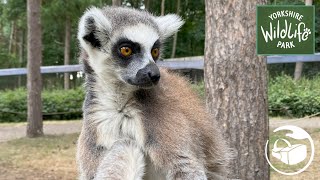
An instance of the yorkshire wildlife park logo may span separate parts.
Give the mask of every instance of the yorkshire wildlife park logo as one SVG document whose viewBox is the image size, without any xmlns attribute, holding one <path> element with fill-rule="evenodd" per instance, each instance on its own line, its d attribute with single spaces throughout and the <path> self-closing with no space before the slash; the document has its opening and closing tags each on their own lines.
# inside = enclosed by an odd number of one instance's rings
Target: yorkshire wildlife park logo
<svg viewBox="0 0 320 180">
<path fill-rule="evenodd" d="M 304 6 L 297 5 L 293 6 L 257 6 L 257 54 L 314 54 L 315 47 L 314 38 L 314 6 Z"/>
</svg>

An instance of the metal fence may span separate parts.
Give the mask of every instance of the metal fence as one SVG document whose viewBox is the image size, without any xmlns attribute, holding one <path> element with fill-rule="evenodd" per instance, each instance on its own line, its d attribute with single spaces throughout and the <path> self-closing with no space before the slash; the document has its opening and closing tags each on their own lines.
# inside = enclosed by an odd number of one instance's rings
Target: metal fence
<svg viewBox="0 0 320 180">
<path fill-rule="evenodd" d="M 194 57 L 177 58 L 171 59 L 166 59 L 163 61 L 159 61 L 156 63 L 160 66 L 165 67 L 172 69 L 203 69 L 204 65 L 204 57 L 202 56 L 198 56 Z M 320 62 L 320 53 L 317 53 L 313 55 L 298 55 L 276 56 L 267 56 L 267 64 L 284 63 L 308 62 Z M 41 73 L 55 73 L 76 72 L 81 71 L 81 65 L 77 64 L 79 65 L 71 65 L 49 66 L 42 66 L 41 69 Z M 27 74 L 27 69 L 25 68 L 12 68 L 10 69 L 0 69 L 0 76 L 23 75 Z"/>
</svg>

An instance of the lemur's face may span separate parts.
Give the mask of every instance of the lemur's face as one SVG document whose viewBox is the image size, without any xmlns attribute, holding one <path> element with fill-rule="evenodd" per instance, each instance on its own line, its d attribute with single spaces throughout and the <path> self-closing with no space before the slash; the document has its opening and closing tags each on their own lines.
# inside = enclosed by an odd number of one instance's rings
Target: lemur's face
<svg viewBox="0 0 320 180">
<path fill-rule="evenodd" d="M 89 64 L 97 75 L 106 81 L 120 81 L 131 86 L 142 88 L 152 87 L 158 83 L 160 79 L 160 72 L 156 62 L 160 57 L 162 53 L 161 45 L 164 40 L 176 32 L 183 23 L 179 17 L 175 15 L 170 15 L 159 17 L 152 16 L 148 13 L 127 8 L 114 8 L 110 7 L 103 10 L 95 8 L 90 8 L 80 20 L 78 38 L 82 47 L 89 56 Z"/>
<path fill-rule="evenodd" d="M 160 72 L 158 67 L 155 62 L 160 58 L 161 45 L 160 36 L 156 30 L 144 24 L 138 24 L 125 29 L 117 35 L 116 35 L 111 44 L 112 58 L 121 70 L 120 71 L 120 78 L 126 83 L 140 87 L 151 87 L 157 84 L 160 78 Z"/>
</svg>

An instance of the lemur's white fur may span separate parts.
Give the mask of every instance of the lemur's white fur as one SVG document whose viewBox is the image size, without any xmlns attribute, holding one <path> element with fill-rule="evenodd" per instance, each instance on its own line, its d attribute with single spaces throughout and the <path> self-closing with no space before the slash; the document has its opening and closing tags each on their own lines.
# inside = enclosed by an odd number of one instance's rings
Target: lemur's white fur
<svg viewBox="0 0 320 180">
<path fill-rule="evenodd" d="M 152 180 L 165 179 L 192 179 L 205 180 L 209 174 L 205 171 L 219 172 L 224 156 L 220 155 L 224 149 L 224 145 L 219 139 L 221 134 L 216 127 L 205 113 L 202 107 L 184 80 L 165 71 L 161 71 L 161 78 L 158 85 L 147 90 L 124 81 L 127 76 L 136 77 L 138 71 L 155 62 L 151 54 L 151 50 L 156 44 L 157 39 L 161 43 L 167 38 L 175 33 L 184 23 L 179 16 L 172 14 L 160 17 L 155 17 L 148 13 L 127 8 L 120 8 L 110 7 L 102 10 L 94 7 L 87 10 L 80 20 L 78 36 L 85 57 L 83 58 L 86 76 L 86 99 L 84 105 L 84 121 L 78 144 L 77 160 L 79 165 L 80 179 L 84 180 L 91 179 L 114 179 L 133 180 L 148 179 Z M 138 44 L 141 49 L 134 60 L 124 65 L 120 64 L 126 59 L 120 59 L 117 55 L 121 38 L 126 39 Z M 145 162 L 148 173 L 144 176 Z M 211 137 L 218 141 L 212 142 Z"/>
<path fill-rule="evenodd" d="M 87 50 L 93 50 L 94 48 L 84 41 L 82 37 L 86 34 L 88 30 L 86 26 L 87 21 L 88 17 L 93 17 L 97 26 L 98 30 L 103 31 L 101 32 L 105 31 L 111 32 L 112 28 L 111 24 L 101 10 L 95 7 L 91 7 L 93 8 L 89 8 L 81 18 L 79 22 L 79 26 L 78 35 L 77 37 L 82 47 L 86 49 Z M 102 33 L 98 31 L 97 32 L 98 34 L 96 35 L 104 37 Z"/>
<path fill-rule="evenodd" d="M 153 45 L 156 40 L 159 39 L 159 36 L 157 32 L 152 28 L 148 26 L 141 23 L 134 26 L 130 27 L 129 27 L 123 31 L 123 35 L 134 42 L 137 42 L 146 48 L 150 52 Z M 140 32 L 143 30 L 143 33 Z M 149 52 L 148 54 L 150 54 Z M 152 60 L 152 57 L 151 58 Z"/>
<path fill-rule="evenodd" d="M 119 139 L 126 137 L 130 137 L 134 139 L 140 147 L 143 147 L 144 141 L 144 134 L 142 125 L 141 120 L 140 111 L 134 107 L 130 100 L 132 97 L 132 93 L 125 90 L 121 89 L 121 87 L 111 87 L 100 79 L 97 79 L 97 85 L 95 89 L 98 101 L 99 101 L 95 107 L 95 111 L 97 112 L 94 117 L 95 121 L 97 124 L 97 140 L 98 144 L 110 148 L 113 143 Z"/>
<path fill-rule="evenodd" d="M 106 154 L 106 156 L 101 160 L 106 163 L 101 163 L 98 167 L 96 177 L 95 179 L 100 180 L 105 179 L 134 180 L 141 179 L 144 174 L 144 157 L 141 151 L 133 144 L 125 145 L 123 141 L 119 141 L 113 144 L 114 147 Z M 123 172 L 123 167 L 126 167 L 126 172 Z"/>
<path fill-rule="evenodd" d="M 103 82 L 106 81 L 110 81 L 110 79 L 104 80 L 99 78 L 96 89 L 99 101 L 99 105 L 101 109 L 97 115 L 95 121 L 99 124 L 97 127 L 98 131 L 98 140 L 99 144 L 103 145 L 109 148 L 115 141 L 121 138 L 121 133 L 123 134 L 122 136 L 127 136 L 131 137 L 136 140 L 141 147 L 143 147 L 144 141 L 144 135 L 143 128 L 141 122 L 141 111 L 131 105 L 130 100 L 132 97 L 132 91 L 127 92 L 122 89 L 117 89 L 117 87 L 109 87 L 110 82 Z M 157 33 L 151 28 L 143 24 L 139 24 L 134 26 L 126 28 L 121 34 L 123 36 L 134 42 L 138 42 L 150 51 L 143 56 L 148 57 L 141 60 L 140 64 L 141 68 L 145 67 L 150 61 L 154 63 L 154 62 L 150 54 L 151 49 L 154 43 L 159 37 Z M 94 69 L 98 72 L 106 71 L 106 69 L 101 69 L 106 65 L 99 65 L 95 64 L 97 61 L 102 63 L 105 59 L 105 57 L 94 56 L 98 53 L 88 53 L 90 58 L 95 60 L 94 65 Z M 141 30 L 143 29 L 144 33 L 142 35 Z M 123 132 L 119 132 L 121 128 Z"/>
<path fill-rule="evenodd" d="M 133 42 L 137 42 L 145 47 L 146 51 L 147 50 L 144 55 L 146 57 L 146 61 L 142 62 L 145 63 L 142 65 L 143 67 L 149 63 L 154 61 L 150 53 L 152 47 L 154 43 L 159 37 L 158 33 L 153 29 L 143 24 L 139 24 L 131 27 L 129 27 L 123 31 L 123 35 Z M 143 28 L 143 33 L 141 33 L 141 31 Z"/>
<path fill-rule="evenodd" d="M 162 36 L 164 39 L 169 37 L 177 31 L 184 23 L 184 21 L 178 16 L 174 14 L 169 14 L 165 16 L 156 17 L 155 20 L 159 27 L 160 31 L 162 34 Z"/>
<path fill-rule="evenodd" d="M 92 7 L 87 10 L 81 18 L 79 22 L 79 28 L 77 37 L 80 43 L 81 47 L 85 49 L 89 56 L 89 59 L 94 59 L 95 61 L 94 62 L 90 61 L 89 62 L 90 66 L 94 68 L 98 75 L 102 74 L 105 68 L 109 66 L 105 66 L 105 62 L 104 61 L 106 54 L 100 51 L 93 47 L 84 40 L 83 37 L 87 32 L 88 30 L 87 26 L 87 22 L 88 18 L 93 18 L 96 23 L 99 30 L 103 32 L 104 31 L 111 32 L 112 28 L 112 27 L 109 21 L 105 16 L 101 10 L 95 7 Z M 98 36 L 102 36 L 101 33 L 100 34 L 98 30 Z"/>
</svg>

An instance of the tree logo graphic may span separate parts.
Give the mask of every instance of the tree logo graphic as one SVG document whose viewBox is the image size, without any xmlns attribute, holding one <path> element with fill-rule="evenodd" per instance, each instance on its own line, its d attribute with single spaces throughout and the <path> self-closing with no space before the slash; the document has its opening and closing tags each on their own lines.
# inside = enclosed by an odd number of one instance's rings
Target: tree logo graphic
<svg viewBox="0 0 320 180">
<path fill-rule="evenodd" d="M 257 54 L 314 54 L 315 46 L 314 39 L 315 41 L 314 32 L 314 6 L 297 6 L 257 6 Z"/>
</svg>

